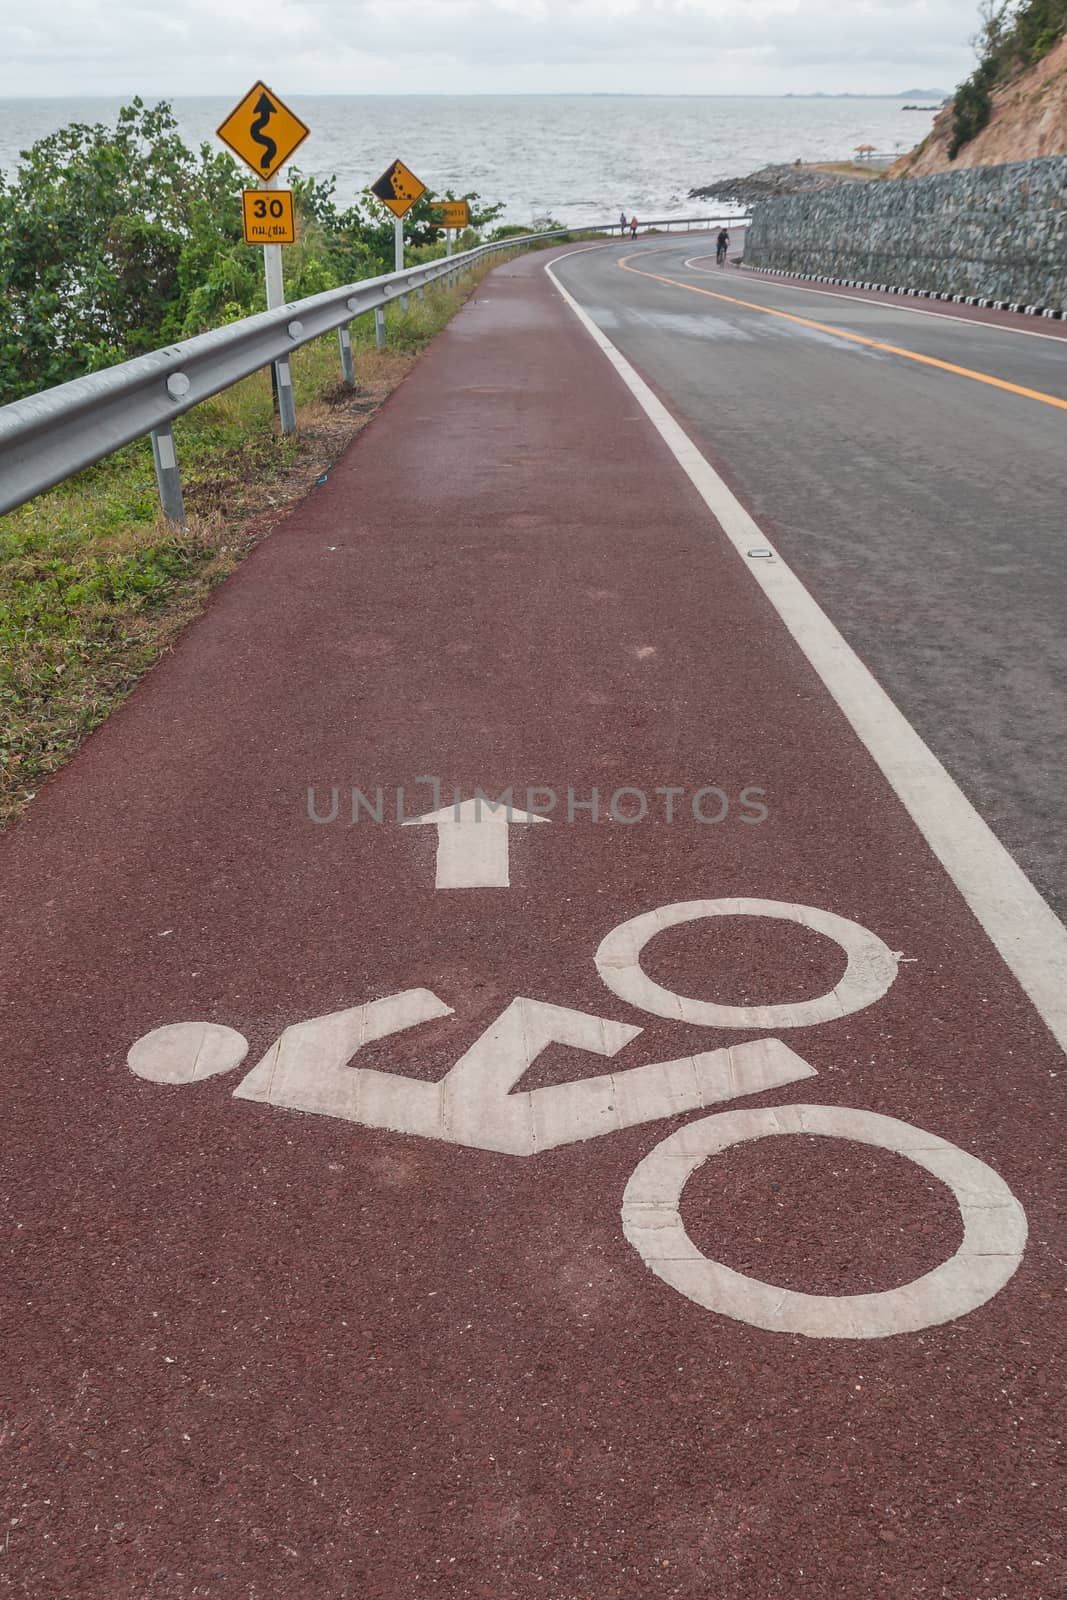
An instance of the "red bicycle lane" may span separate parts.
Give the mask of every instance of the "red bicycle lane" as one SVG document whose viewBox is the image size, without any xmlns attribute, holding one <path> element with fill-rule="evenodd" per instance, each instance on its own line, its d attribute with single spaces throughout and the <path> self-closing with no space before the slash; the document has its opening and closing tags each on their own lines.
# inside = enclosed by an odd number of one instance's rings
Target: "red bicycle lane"
<svg viewBox="0 0 1067 1600">
<path fill-rule="evenodd" d="M 1059 1397 L 1057 1047 L 916 828 L 635 402 L 530 258 L 496 270 L 330 477 L 221 589 L 202 617 L 3 842 L 5 1184 L 4 1575 L 15 1593 L 81 1596 L 695 1596 L 1053 1596 L 1063 1583 L 1054 1416 Z M 946 1322 L 908 1300 L 919 1326 L 878 1338 L 762 1327 L 747 1289 L 727 1315 L 674 1286 L 645 1234 L 671 1219 L 662 1184 L 688 1177 L 678 1208 L 696 1253 L 754 1283 L 818 1299 L 830 1320 L 936 1270 L 965 1245 L 960 1205 L 1030 1226 L 1022 1261 L 991 1296 Z M 476 790 L 557 803 L 543 826 L 515 823 L 490 846 L 401 822 Z M 794 1107 L 849 1108 L 923 1132 L 910 1156 L 842 1136 Z M 697 1129 L 740 1112 L 761 1114 L 701 1164 Z M 929 1170 L 943 1139 L 1008 1187 L 1007 1203 L 964 1161 Z M 963 1261 L 965 1287 L 1010 1253 L 1001 1236 Z M 495 886 L 437 886 L 451 849 L 463 870 Z M 382 811 L 351 824 L 353 786 Z M 435 1089 L 464 1060 L 459 1089 Z M 196 1037 L 156 1029 L 206 1022 Z M 658 910 L 651 928 L 611 934 Z"/>
</svg>

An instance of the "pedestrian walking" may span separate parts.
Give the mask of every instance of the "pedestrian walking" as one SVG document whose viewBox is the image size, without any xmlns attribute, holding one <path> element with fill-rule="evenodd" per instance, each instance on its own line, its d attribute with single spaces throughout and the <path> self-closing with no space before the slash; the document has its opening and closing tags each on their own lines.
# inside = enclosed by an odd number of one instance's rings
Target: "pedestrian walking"
<svg viewBox="0 0 1067 1600">
<path fill-rule="evenodd" d="M 638 222 L 636 216 L 631 217 L 630 225 L 631 239 L 635 239 L 637 234 Z"/>
<path fill-rule="evenodd" d="M 620 238 L 624 239 L 628 224 L 625 210 L 620 213 Z"/>
<path fill-rule="evenodd" d="M 729 234 L 725 227 L 720 230 L 717 239 L 716 259 L 719 266 L 725 266 L 727 259 L 727 253 L 729 245 Z"/>
</svg>

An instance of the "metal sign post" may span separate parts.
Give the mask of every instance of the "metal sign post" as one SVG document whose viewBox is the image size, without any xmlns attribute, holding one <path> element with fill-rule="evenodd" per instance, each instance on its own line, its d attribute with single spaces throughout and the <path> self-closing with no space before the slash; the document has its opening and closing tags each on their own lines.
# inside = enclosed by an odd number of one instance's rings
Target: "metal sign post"
<svg viewBox="0 0 1067 1600">
<path fill-rule="evenodd" d="M 397 217 L 394 224 L 395 242 L 394 263 L 396 272 L 402 272 L 405 266 L 404 251 L 404 226 L 401 218 Z M 406 311 L 408 306 L 408 299 L 406 295 L 401 295 L 400 302 L 402 311 Z"/>
<path fill-rule="evenodd" d="M 258 81 L 217 130 L 217 135 L 258 177 L 260 190 L 276 190 L 279 171 L 311 131 L 262 81 Z M 282 434 L 294 434 L 297 430 L 290 365 L 287 356 L 273 362 L 274 383 Z M 281 244 L 271 243 L 263 246 L 267 308 L 276 310 L 285 304 Z"/>
<path fill-rule="evenodd" d="M 452 255 L 452 234 L 454 230 L 462 230 L 470 227 L 470 214 L 468 201 L 443 200 L 433 204 L 432 211 L 435 219 L 434 226 L 445 231 L 446 239 L 446 258 Z"/>
<path fill-rule="evenodd" d="M 281 357 L 273 363 L 280 424 L 282 434 L 296 434 L 296 418 L 290 364 L 287 357 Z M 282 245 L 263 245 L 266 297 L 268 310 L 278 309 L 285 304 L 282 256 Z M 269 190 L 277 186 L 276 176 L 261 184 L 262 189 Z"/>
<path fill-rule="evenodd" d="M 400 160 L 396 160 L 369 189 L 393 214 L 395 219 L 395 270 L 400 273 L 404 268 L 404 251 L 403 218 L 426 190 L 425 185 Z M 407 311 L 408 297 L 403 293 L 400 298 L 401 309 Z"/>
</svg>

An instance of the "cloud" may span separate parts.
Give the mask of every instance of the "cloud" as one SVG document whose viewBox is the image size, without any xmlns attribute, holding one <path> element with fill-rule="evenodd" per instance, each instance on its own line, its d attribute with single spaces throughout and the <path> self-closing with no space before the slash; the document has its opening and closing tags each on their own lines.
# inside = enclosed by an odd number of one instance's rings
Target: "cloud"
<svg viewBox="0 0 1067 1600">
<path fill-rule="evenodd" d="M 968 37 L 975 31 L 977 0 L 852 0 L 845 14 L 839 0 L 229 0 L 225 8 L 210 0 L 96 4 L 96 0 L 52 0 L 47 10 L 0 22 L 0 94 L 239 94 L 258 75 L 292 94 L 564 91 L 686 93 L 803 91 L 811 89 L 893 90 L 920 80 L 956 82 L 969 66 Z"/>
</svg>

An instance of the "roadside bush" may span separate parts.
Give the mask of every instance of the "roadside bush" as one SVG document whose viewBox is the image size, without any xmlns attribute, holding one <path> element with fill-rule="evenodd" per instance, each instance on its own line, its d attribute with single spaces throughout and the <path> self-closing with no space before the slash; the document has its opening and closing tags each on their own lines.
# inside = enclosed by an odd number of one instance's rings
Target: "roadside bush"
<svg viewBox="0 0 1067 1600">
<path fill-rule="evenodd" d="M 989 75 L 981 69 L 959 87 L 955 97 L 953 117 L 953 133 L 949 148 L 949 159 L 953 161 L 962 147 L 979 134 L 988 123 L 992 107 L 991 93 L 987 81 Z"/>
<path fill-rule="evenodd" d="M 228 154 L 204 142 L 195 153 L 182 142 L 169 104 L 150 107 L 137 97 L 119 112 L 116 127 L 73 123 L 24 150 L 14 174 L 0 174 L 0 404 L 264 309 L 265 303 L 261 252 L 244 244 L 240 195 L 252 181 Z M 371 195 L 343 210 L 336 201 L 336 179 L 320 180 L 289 169 L 297 217 L 297 243 L 285 249 L 286 291 L 293 300 L 394 269 L 394 219 Z M 433 195 L 426 193 L 404 220 L 407 245 L 429 255 L 444 252 L 443 236 L 433 223 Z M 442 198 L 468 200 L 474 231 L 493 223 L 504 208 L 450 192 Z"/>
</svg>

